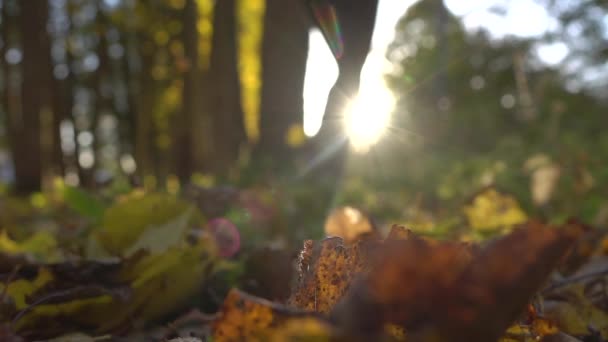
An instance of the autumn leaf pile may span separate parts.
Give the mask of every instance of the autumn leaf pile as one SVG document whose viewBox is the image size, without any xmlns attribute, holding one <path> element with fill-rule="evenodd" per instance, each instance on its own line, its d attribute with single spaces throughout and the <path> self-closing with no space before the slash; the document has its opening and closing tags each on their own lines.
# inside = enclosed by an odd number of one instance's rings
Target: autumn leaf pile
<svg viewBox="0 0 608 342">
<path fill-rule="evenodd" d="M 395 224 L 386 232 L 367 216 L 350 207 L 337 210 L 327 219 L 325 239 L 303 241 L 299 252 L 292 254 L 268 250 L 257 253 L 242 251 L 249 261 L 237 258 L 226 259 L 205 227 L 211 208 L 172 195 L 135 192 L 121 197 L 106 206 L 73 189 L 66 189 L 61 200 L 89 223 L 78 238 L 62 239 L 41 228 L 19 239 L 11 228 L 20 219 L 3 217 L 4 233 L 0 237 L 1 311 L 0 340 L 24 341 L 53 338 L 84 341 L 105 340 L 132 341 L 165 340 L 182 335 L 186 321 L 197 340 L 230 341 L 352 340 L 379 341 L 601 341 L 608 338 L 608 296 L 605 285 L 608 269 L 608 259 L 603 231 L 572 220 L 560 225 L 528 219 L 512 200 L 490 189 L 467 204 L 463 212 L 472 230 L 501 232 L 482 241 L 469 231 L 461 232 L 458 239 L 436 239 Z M 256 271 L 258 287 L 251 287 L 246 280 L 223 281 L 234 288 L 214 292 L 215 281 L 242 267 Z M 214 312 L 201 313 L 194 300 L 213 298 L 218 304 Z M 161 333 L 135 333 L 161 325 Z M 266 267 L 249 267 L 257 255 Z M 250 287 L 269 300 L 245 292 Z M 226 200 L 225 206 L 235 198 L 232 193 Z"/>
</svg>

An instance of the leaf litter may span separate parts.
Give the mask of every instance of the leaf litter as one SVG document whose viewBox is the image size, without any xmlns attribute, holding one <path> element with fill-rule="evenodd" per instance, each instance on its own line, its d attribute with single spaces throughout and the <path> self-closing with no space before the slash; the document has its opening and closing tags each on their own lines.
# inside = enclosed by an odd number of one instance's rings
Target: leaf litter
<svg viewBox="0 0 608 342">
<path fill-rule="evenodd" d="M 80 255 L 61 248 L 63 242 L 43 231 L 32 234 L 29 238 L 14 240 L 5 231 L 0 237 L 0 318 L 0 339 L 10 341 L 40 340 L 68 341 L 193 340 L 233 341 L 250 340 L 273 341 L 299 340 L 516 341 L 600 341 L 608 339 L 608 293 L 606 289 L 608 270 L 608 244 L 603 231 L 573 220 L 559 226 L 528 219 L 513 200 L 492 190 L 480 194 L 489 198 L 473 200 L 463 209 L 473 230 L 491 231 L 488 226 L 501 233 L 482 242 L 442 241 L 419 235 L 407 228 L 395 225 L 384 235 L 374 221 L 353 207 L 339 208 L 326 222 L 327 238 L 320 240 L 305 240 L 296 254 L 265 248 L 255 252 L 240 251 L 227 259 L 210 232 L 199 233 L 215 216 L 204 215 L 210 200 L 194 205 L 170 195 L 134 193 L 124 196 L 108 207 L 83 193 L 66 190 L 68 203 L 74 212 L 90 218 L 87 238 Z M 213 293 L 213 283 L 223 277 L 238 277 L 240 262 L 253 259 L 261 271 L 258 286 L 248 287 L 272 301 L 233 288 Z M 162 326 L 163 321 L 197 305 L 193 300 L 215 298 L 215 314 L 188 314 Z M 226 202 L 216 212 L 226 212 L 230 204 Z"/>
</svg>

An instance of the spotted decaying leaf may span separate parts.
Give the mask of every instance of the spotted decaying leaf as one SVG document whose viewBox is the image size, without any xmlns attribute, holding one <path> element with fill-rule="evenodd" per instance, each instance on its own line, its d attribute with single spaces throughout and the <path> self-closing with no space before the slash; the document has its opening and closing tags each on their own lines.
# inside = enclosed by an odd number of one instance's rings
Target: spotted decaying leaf
<svg viewBox="0 0 608 342">
<path fill-rule="evenodd" d="M 561 229 L 531 222 L 520 229 L 479 249 L 464 244 L 451 242 L 438 242 L 432 243 L 416 238 L 386 241 L 369 272 L 352 284 L 351 289 L 331 313 L 334 320 L 347 329 L 366 331 L 378 330 L 383 324 L 390 322 L 403 326 L 413 339 L 429 340 L 430 336 L 438 337 L 445 341 L 486 341 L 497 340 L 522 311 L 526 304 L 543 283 L 581 231 L 575 226 L 568 226 Z"/>
<path fill-rule="evenodd" d="M 311 314 L 298 311 L 246 294 L 233 288 L 227 296 L 221 308 L 219 318 L 213 322 L 213 341 L 281 341 L 292 340 L 297 337 L 315 338 L 315 340 L 328 340 L 332 334 L 331 329 L 327 322 Z"/>
<path fill-rule="evenodd" d="M 381 246 L 382 241 L 373 235 L 362 238 L 351 244 L 345 244 L 342 238 L 335 237 L 327 238 L 317 243 L 309 240 L 304 243 L 304 248 L 300 255 L 299 276 L 299 281 L 287 302 L 287 305 L 300 309 L 322 313 L 329 313 L 335 305 L 345 294 L 355 276 L 367 272 L 370 268 L 374 251 Z M 388 239 L 402 239 L 409 237 L 409 231 L 402 227 L 394 226 Z"/>
<path fill-rule="evenodd" d="M 341 238 L 334 237 L 325 239 L 320 244 L 313 244 L 306 253 L 311 253 L 309 263 L 301 267 L 303 273 L 297 288 L 288 300 L 288 305 L 305 310 L 323 313 L 329 313 L 335 304 L 345 293 L 354 276 L 368 268 L 366 261 L 362 256 L 362 246 L 360 242 L 354 245 L 345 245 Z"/>
</svg>

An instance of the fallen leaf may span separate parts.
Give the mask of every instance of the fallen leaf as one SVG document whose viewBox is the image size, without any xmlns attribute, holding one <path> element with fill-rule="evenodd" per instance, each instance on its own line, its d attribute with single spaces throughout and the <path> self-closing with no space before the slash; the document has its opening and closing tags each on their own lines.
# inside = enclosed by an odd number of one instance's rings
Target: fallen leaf
<svg viewBox="0 0 608 342">
<path fill-rule="evenodd" d="M 57 241 L 54 235 L 47 231 L 42 230 L 35 233 L 23 241 L 18 242 L 10 238 L 5 231 L 0 232 L 0 253 L 10 254 L 11 255 L 19 255 L 32 260 L 48 263 L 54 263 L 62 261 L 63 256 L 60 250 L 59 250 Z"/>
<path fill-rule="evenodd" d="M 263 299 L 248 295 L 233 288 L 228 294 L 220 310 L 220 316 L 213 324 L 213 341 L 280 341 L 293 340 L 296 335 L 309 337 L 327 337 L 329 333 L 329 325 L 321 320 L 307 313 L 293 310 Z"/>
<path fill-rule="evenodd" d="M 351 245 L 345 245 L 341 238 L 334 237 L 325 239 L 318 243 L 309 242 L 309 246 L 305 246 L 306 257 L 300 259 L 300 280 L 287 302 L 292 307 L 305 310 L 323 313 L 329 313 L 337 302 L 342 298 L 348 289 L 354 277 L 368 269 L 368 259 L 364 256 L 367 245 L 375 242 L 367 240 L 360 241 Z"/>
<path fill-rule="evenodd" d="M 365 331 L 379 330 L 384 323 L 393 323 L 405 327 L 407 332 L 425 331 L 426 338 L 439 336 L 444 341 L 488 341 L 498 339 L 521 312 L 529 299 L 542 284 L 578 235 L 578 230 L 560 229 L 531 222 L 522 228 L 477 250 L 463 244 L 451 242 L 430 242 L 419 239 L 409 239 L 398 241 L 387 241 L 379 251 L 380 255 L 369 273 L 352 285 L 348 293 L 331 313 L 333 320 L 346 329 Z"/>
<path fill-rule="evenodd" d="M 123 253 L 125 257 L 129 257 L 142 250 L 144 250 L 152 254 L 157 254 L 165 252 L 170 247 L 179 245 L 184 239 L 188 228 L 189 228 L 188 224 L 193 215 L 193 208 L 189 208 L 177 217 L 176 218 L 158 226 L 154 225 L 148 228 L 139 236 L 138 240 Z"/>
<path fill-rule="evenodd" d="M 62 190 L 63 199 L 66 205 L 80 215 L 89 219 L 96 223 L 100 222 L 103 217 L 105 206 L 100 200 L 88 192 L 80 188 L 71 186 L 63 185 Z"/>
<path fill-rule="evenodd" d="M 570 335 L 577 336 L 586 336 L 591 334 L 590 328 L 597 330 L 601 335 L 603 339 L 608 339 L 608 314 L 595 306 L 585 295 L 585 287 L 584 283 L 575 283 L 563 289 L 557 294 L 552 295 L 553 299 L 546 300 L 544 304 L 544 314 L 556 323 L 560 330 Z"/>
<path fill-rule="evenodd" d="M 383 248 L 383 241 L 375 234 L 361 236 L 355 243 L 346 244 L 342 238 L 336 237 L 326 238 L 316 243 L 311 240 L 305 242 L 299 260 L 299 279 L 290 297 L 287 301 L 288 305 L 300 309 L 322 313 L 329 313 L 335 305 L 346 293 L 355 277 L 368 272 L 371 266 L 372 259 L 376 254 L 376 250 Z M 411 232 L 403 227 L 394 225 L 391 230 L 387 240 L 401 240 L 411 237 Z"/>
<path fill-rule="evenodd" d="M 376 228 L 369 217 L 360 210 L 349 206 L 345 206 L 333 210 L 325 222 L 325 234 L 329 237 L 341 237 L 344 241 L 348 243 L 356 241 L 361 235 L 375 232 Z"/>
<path fill-rule="evenodd" d="M 191 208 L 190 204 L 181 200 L 174 196 L 156 193 L 152 193 L 141 196 L 131 196 L 122 201 L 116 203 L 106 210 L 102 222 L 102 227 L 96 231 L 96 235 L 104 249 L 112 255 L 120 256 L 135 243 L 146 230 L 155 226 L 166 224 L 179 217 Z"/>
<path fill-rule="evenodd" d="M 528 217 L 514 197 L 501 193 L 492 186 L 481 191 L 473 197 L 469 204 L 465 206 L 463 210 L 471 228 L 481 231 L 491 231 L 505 228 L 509 228 L 527 221 Z"/>
</svg>

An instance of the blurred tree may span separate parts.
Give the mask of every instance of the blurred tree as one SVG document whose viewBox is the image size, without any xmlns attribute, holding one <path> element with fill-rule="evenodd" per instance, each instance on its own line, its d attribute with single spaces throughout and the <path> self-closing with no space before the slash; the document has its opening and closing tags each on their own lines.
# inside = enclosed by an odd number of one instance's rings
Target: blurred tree
<svg viewBox="0 0 608 342">
<path fill-rule="evenodd" d="M 562 72 L 567 78 L 568 86 L 572 89 L 583 88 L 600 96 L 605 93 L 608 86 L 608 71 L 605 66 L 605 62 L 608 57 L 608 24 L 605 19 L 608 14 L 608 4 L 602 0 L 589 0 L 576 2 L 564 0 L 545 0 L 546 7 L 551 14 L 559 20 L 559 25 L 544 36 L 541 42 L 547 44 L 565 44 L 568 50 L 566 58 L 560 62 Z"/>
<path fill-rule="evenodd" d="M 54 118 L 54 143 L 53 147 L 54 173 L 58 175 L 64 176 L 67 171 L 73 171 L 77 166 L 77 161 L 75 158 L 75 149 L 71 147 L 76 145 L 76 139 L 72 134 L 71 141 L 68 142 L 68 135 L 64 135 L 66 149 L 62 148 L 61 125 L 64 120 L 72 122 L 74 73 L 71 67 L 73 62 L 72 55 L 72 48 L 70 48 L 70 38 L 73 25 L 72 21 L 73 3 L 67 2 L 62 6 L 56 6 L 51 19 L 54 20 L 54 26 L 53 48 L 64 53 L 56 53 L 54 57 L 54 85 L 52 89 L 53 94 Z"/>
<path fill-rule="evenodd" d="M 267 0 L 264 21 L 264 29 L 262 49 L 262 89 L 261 96 L 260 137 L 258 151 L 261 157 L 270 157 L 280 164 L 285 161 L 289 161 L 293 153 L 287 142 L 287 136 L 290 130 L 302 129 L 303 121 L 303 96 L 304 80 L 308 47 L 308 31 L 312 22 L 302 0 Z"/>
<path fill-rule="evenodd" d="M 310 0 L 309 3 L 320 27 L 325 31 L 325 36 L 330 46 L 343 45 L 343 49 L 336 56 L 338 64 L 339 74 L 337 81 L 330 91 L 321 129 L 314 138 L 318 153 L 336 146 L 337 150 L 318 170 L 322 172 L 328 172 L 334 178 L 342 174 L 348 146 L 345 142 L 346 138 L 343 126 L 342 115 L 350 100 L 358 94 L 361 70 L 369 51 L 375 22 L 378 0 L 363 0 L 354 2 L 347 0 L 330 0 L 324 1 Z M 326 13 L 335 9 L 335 23 L 331 23 L 332 17 Z M 329 28 L 338 31 L 333 34 L 326 32 Z M 331 37 L 340 41 L 334 42 Z"/>
<path fill-rule="evenodd" d="M 241 104 L 241 94 L 239 81 L 237 55 L 236 0 L 224 0 L 215 3 L 213 19 L 213 31 L 210 61 L 210 73 L 206 90 L 209 101 L 208 109 L 213 121 L 213 140 L 209 139 L 209 148 L 213 155 L 209 163 L 209 169 L 220 174 L 225 173 L 236 161 L 242 146 L 246 143 L 247 139 L 244 123 L 244 116 Z"/>
<path fill-rule="evenodd" d="M 48 0 L 34 0 L 19 3 L 20 8 L 19 23 L 22 52 L 21 71 L 22 75 L 21 92 L 21 111 L 11 111 L 8 115 L 8 122 L 11 139 L 11 149 L 15 170 L 15 190 L 22 193 L 40 190 L 41 186 L 43 161 L 42 160 L 41 120 L 46 123 L 50 117 L 52 121 L 51 89 L 52 65 L 50 54 L 50 38 L 47 30 L 48 14 Z"/>
<path fill-rule="evenodd" d="M 188 181 L 195 168 L 195 164 L 196 158 L 193 153 L 193 137 L 192 126 L 199 115 L 202 115 L 201 110 L 201 84 L 198 51 L 198 36 L 197 27 L 198 11 L 194 0 L 185 0 L 185 4 L 182 12 L 182 21 L 183 25 L 182 34 L 185 61 L 187 68 L 183 74 L 182 99 L 182 110 L 181 115 L 177 118 L 178 122 L 174 138 L 176 156 L 176 169 L 178 177 L 184 182 Z M 208 135 L 209 131 L 205 132 L 199 132 L 199 134 Z M 203 165 L 196 165 L 200 167 Z"/>
<path fill-rule="evenodd" d="M 17 19 L 18 9 L 16 1 L 8 1 L 4 0 L 1 4 L 1 21 L 0 25 L 2 42 L 0 54 L 2 69 L 2 105 L 3 121 L 7 126 L 6 128 L 9 148 L 11 143 L 17 141 L 17 137 L 11 129 L 11 122 L 17 119 L 20 108 L 20 79 L 19 70 L 12 59 L 11 48 L 15 48 L 18 36 Z"/>
<path fill-rule="evenodd" d="M 389 59 L 395 63 L 395 71 L 387 77 L 399 100 L 393 122 L 404 129 L 397 135 L 389 135 L 385 145 L 393 144 L 399 153 L 390 154 L 395 172 L 408 175 L 403 187 L 444 200 L 464 198 L 482 185 L 496 183 L 510 189 L 531 205 L 528 175 L 523 170 L 528 159 L 540 154 L 557 161 L 561 168 L 560 194 L 551 201 L 554 210 L 573 213 L 582 208 L 583 193 L 599 195 L 603 190 L 591 186 L 582 191 L 583 173 L 594 179 L 605 179 L 606 174 L 597 167 L 605 160 L 602 143 L 597 144 L 592 153 L 589 148 L 591 141 L 603 141 L 602 132 L 607 125 L 604 118 L 605 104 L 590 92 L 572 90 L 558 69 L 539 61 L 534 54 L 535 44 L 544 43 L 543 39 L 517 39 L 513 37 L 493 38 L 483 30 L 467 31 L 456 17 L 448 14 L 442 30 L 437 29 L 437 18 L 441 15 L 436 6 L 443 6 L 440 0 L 426 0 L 414 5 L 398 24 L 396 37 L 387 54 Z M 450 57 L 447 64 L 439 62 L 448 47 Z M 437 92 L 437 85 L 442 86 L 443 92 Z M 407 162 L 414 157 L 415 163 Z"/>
</svg>

